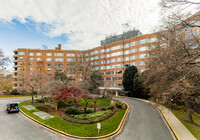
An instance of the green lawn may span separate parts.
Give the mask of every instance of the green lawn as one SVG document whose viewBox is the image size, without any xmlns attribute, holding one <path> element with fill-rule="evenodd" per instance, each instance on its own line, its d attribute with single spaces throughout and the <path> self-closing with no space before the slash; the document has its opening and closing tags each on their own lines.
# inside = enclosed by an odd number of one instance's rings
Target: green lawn
<svg viewBox="0 0 200 140">
<path fill-rule="evenodd" d="M 174 114 L 184 125 L 197 139 L 198 140 L 200 140 L 200 127 L 194 125 L 186 122 L 184 121 L 189 119 L 187 119 L 187 114 L 184 112 L 179 111 L 175 110 L 172 110 L 172 111 Z M 200 126 L 200 116 L 194 115 L 193 114 L 193 118 L 194 122 Z"/>
<path fill-rule="evenodd" d="M 30 97 L 32 95 L 1 95 L 0 98 L 9 98 L 22 97 Z"/>
<path fill-rule="evenodd" d="M 125 113 L 125 110 L 121 110 L 117 113 L 111 118 L 102 122 L 101 123 L 101 129 L 99 133 L 97 131 L 97 124 L 77 124 L 68 122 L 63 120 L 56 114 L 48 113 L 54 116 L 55 118 L 44 120 L 41 119 L 32 113 L 40 110 L 36 109 L 31 111 L 29 111 L 22 107 L 25 103 L 26 102 L 30 102 L 31 101 L 26 101 L 24 102 L 22 102 L 19 105 L 20 109 L 28 115 L 37 120 L 41 122 L 54 128 L 72 135 L 80 136 L 85 137 L 94 137 L 99 136 L 106 135 L 115 131 L 120 123 Z"/>
<path fill-rule="evenodd" d="M 111 100 L 109 99 L 98 99 L 97 102 L 97 104 L 99 104 L 105 107 L 106 107 L 110 104 Z M 81 105 L 85 105 L 85 100 L 83 99 L 80 100 L 82 101 L 77 104 Z M 90 101 L 88 105 L 90 105 L 94 103 L 93 101 Z"/>
</svg>

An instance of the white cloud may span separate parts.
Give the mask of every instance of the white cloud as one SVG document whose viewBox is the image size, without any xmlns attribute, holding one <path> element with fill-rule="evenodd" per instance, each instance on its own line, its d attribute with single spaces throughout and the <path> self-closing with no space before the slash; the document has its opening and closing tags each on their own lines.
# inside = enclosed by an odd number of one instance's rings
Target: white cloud
<svg viewBox="0 0 200 140">
<path fill-rule="evenodd" d="M 46 35 L 53 37 L 58 36 L 63 34 L 67 34 L 69 40 L 64 46 L 68 49 L 86 49 L 95 47 L 100 45 L 100 41 L 104 39 L 105 35 L 114 34 L 120 34 L 124 31 L 127 30 L 127 26 L 123 24 L 128 23 L 129 27 L 134 27 L 144 33 L 148 33 L 153 32 L 155 26 L 159 24 L 159 16 L 160 9 L 158 5 L 159 0 L 0 0 L 0 19 L 9 22 L 14 18 L 17 18 L 20 22 L 24 23 L 26 22 L 25 18 L 29 18 L 38 24 L 37 29 L 45 32 Z M 41 29 L 40 23 L 46 23 L 45 30 Z"/>
</svg>

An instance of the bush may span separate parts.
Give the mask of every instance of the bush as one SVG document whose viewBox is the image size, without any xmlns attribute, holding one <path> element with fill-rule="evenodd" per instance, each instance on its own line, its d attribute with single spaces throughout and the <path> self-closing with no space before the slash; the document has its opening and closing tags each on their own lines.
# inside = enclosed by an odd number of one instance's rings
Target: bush
<svg viewBox="0 0 200 140">
<path fill-rule="evenodd" d="M 108 109 L 113 110 L 114 110 L 114 106 L 110 106 L 106 109 L 110 110 Z"/>
<path fill-rule="evenodd" d="M 87 109 L 86 112 L 87 114 L 92 113 L 95 111 L 91 109 Z"/>
<path fill-rule="evenodd" d="M 20 93 L 16 91 L 13 91 L 9 94 L 14 95 L 20 95 Z"/>
<path fill-rule="evenodd" d="M 65 101 L 59 100 L 58 104 L 57 102 L 57 107 L 59 108 L 63 108 L 67 107 L 67 103 L 63 102 Z"/>
<path fill-rule="evenodd" d="M 39 103 L 43 103 L 47 101 L 47 100 L 43 98 L 44 99 L 35 99 L 35 102 Z"/>
<path fill-rule="evenodd" d="M 68 107 L 65 109 L 65 113 L 69 115 L 73 115 L 82 114 L 84 112 L 79 109 L 74 107 Z"/>
<path fill-rule="evenodd" d="M 106 107 L 102 107 L 101 110 L 106 111 L 107 110 Z"/>
<path fill-rule="evenodd" d="M 118 102 L 116 104 L 117 109 L 118 108 L 122 108 L 123 104 L 124 103 Z"/>
</svg>

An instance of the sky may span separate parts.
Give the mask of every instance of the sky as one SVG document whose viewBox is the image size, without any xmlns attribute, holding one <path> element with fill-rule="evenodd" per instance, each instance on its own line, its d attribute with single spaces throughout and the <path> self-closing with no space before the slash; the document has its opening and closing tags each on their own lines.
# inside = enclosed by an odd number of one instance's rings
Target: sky
<svg viewBox="0 0 200 140">
<path fill-rule="evenodd" d="M 44 45 L 48 47 L 48 49 L 54 49 L 58 44 L 62 44 L 62 49 L 84 50 L 100 46 L 100 41 L 104 39 L 107 36 L 120 34 L 131 29 L 138 29 L 144 34 L 155 32 L 161 23 L 160 21 L 162 16 L 159 4 L 160 0 L 0 0 L 0 47 L 5 53 L 5 55 L 12 57 L 13 51 L 19 48 L 38 48 L 42 49 Z"/>
</svg>

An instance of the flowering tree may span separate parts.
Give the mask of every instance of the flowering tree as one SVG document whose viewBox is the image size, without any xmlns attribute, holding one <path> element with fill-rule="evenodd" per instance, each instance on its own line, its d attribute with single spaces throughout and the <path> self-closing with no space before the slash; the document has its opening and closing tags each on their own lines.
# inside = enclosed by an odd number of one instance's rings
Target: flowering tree
<svg viewBox="0 0 200 140">
<path fill-rule="evenodd" d="M 82 91 L 75 87 L 69 87 L 69 90 L 65 89 L 60 89 L 60 95 L 56 97 L 56 100 L 59 100 L 73 102 L 77 107 L 77 103 L 81 101 L 81 98 L 86 98 L 86 94 Z"/>
</svg>

